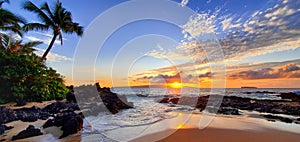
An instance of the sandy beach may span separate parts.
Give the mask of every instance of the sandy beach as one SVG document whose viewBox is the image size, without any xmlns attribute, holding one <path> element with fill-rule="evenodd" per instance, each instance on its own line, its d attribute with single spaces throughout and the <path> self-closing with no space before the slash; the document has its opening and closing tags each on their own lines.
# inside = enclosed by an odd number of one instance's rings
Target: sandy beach
<svg viewBox="0 0 300 142">
<path fill-rule="evenodd" d="M 198 141 L 209 142 L 216 142 L 223 141 L 238 142 L 242 141 L 249 142 L 264 142 L 268 141 L 279 142 L 283 142 L 287 141 L 292 142 L 298 142 L 300 139 L 300 126 L 297 124 L 291 124 L 280 122 L 272 122 L 259 118 L 251 118 L 244 116 L 233 116 L 217 115 L 209 125 L 203 129 L 198 129 L 199 121 L 204 115 L 200 113 L 198 114 L 178 113 L 177 117 L 170 119 L 166 119 L 156 123 L 148 125 L 133 127 L 127 127 L 105 132 L 102 134 L 84 134 L 78 133 L 62 139 L 57 138 L 62 132 L 57 128 L 51 128 L 43 129 L 44 135 L 28 138 L 27 139 L 17 140 L 17 142 L 42 142 L 55 141 L 66 142 L 70 141 L 75 142 L 85 141 L 90 142 L 102 140 L 107 141 L 122 141 L 141 142 L 160 141 L 164 142 L 183 141 L 194 142 Z M 30 124 L 36 127 L 41 128 L 43 121 L 37 121 L 33 123 L 16 121 L 6 124 L 9 126 L 15 126 L 12 130 L 6 132 L 3 138 L 9 140 L 12 136 L 25 128 Z"/>
<path fill-rule="evenodd" d="M 265 142 L 269 141 L 276 142 L 298 142 L 300 139 L 300 134 L 293 133 L 287 132 L 271 129 L 266 129 L 262 131 L 242 130 L 219 129 L 217 128 L 206 128 L 202 130 L 200 130 L 196 128 L 191 128 L 187 129 L 180 129 L 166 138 L 157 141 L 164 142 L 173 142 L 177 141 L 194 142 L 221 142 L 219 141 L 228 142 Z M 130 142 L 143 142 L 156 141 L 155 137 L 159 137 L 170 134 L 173 131 L 171 130 L 161 132 L 152 134 L 138 138 Z"/>
<path fill-rule="evenodd" d="M 258 118 L 251 118 L 243 116 L 233 116 L 217 115 L 209 125 L 203 129 L 198 129 L 199 121 L 204 114 L 194 114 L 180 113 L 177 117 L 170 119 L 163 120 L 159 122 L 150 125 L 133 127 L 122 128 L 115 130 L 102 133 L 106 136 L 116 141 L 146 142 L 155 141 L 162 141 L 166 142 L 181 141 L 195 142 L 197 141 L 210 142 L 229 141 L 238 142 L 242 141 L 251 142 L 256 141 L 260 142 L 266 141 L 283 142 L 287 141 L 294 142 L 298 142 L 300 139 L 300 126 L 297 124 L 289 124 L 281 122 L 271 122 L 264 119 Z M 99 139 L 103 139 L 103 135 L 97 134 L 93 135 L 90 135 L 83 137 L 76 136 L 67 138 L 61 141 L 90 141 L 88 142 L 98 141 Z"/>
</svg>

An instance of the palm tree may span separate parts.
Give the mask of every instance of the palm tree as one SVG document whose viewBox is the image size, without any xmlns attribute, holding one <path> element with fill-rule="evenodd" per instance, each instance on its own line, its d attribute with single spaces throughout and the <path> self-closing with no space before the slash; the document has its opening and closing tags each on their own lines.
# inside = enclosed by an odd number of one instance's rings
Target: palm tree
<svg viewBox="0 0 300 142">
<path fill-rule="evenodd" d="M 9 3 L 9 1 L 7 0 L 0 0 L 0 32 L 0 48 L 3 48 L 3 44 L 2 46 L 3 40 L 3 36 L 5 36 L 5 33 L 2 31 L 11 31 L 18 34 L 18 35 L 22 36 L 22 26 L 21 28 L 20 23 L 24 24 L 25 22 L 25 20 L 21 17 L 18 16 L 11 12 L 7 10 L 2 8 L 2 4 L 5 3 Z"/>
<path fill-rule="evenodd" d="M 47 49 L 44 54 L 43 53 L 42 59 L 46 59 L 47 54 L 48 54 L 52 47 L 57 37 L 59 37 L 62 46 L 63 42 L 63 39 L 62 32 L 70 34 L 75 33 L 80 37 L 83 33 L 83 27 L 79 26 L 79 24 L 74 22 L 73 23 L 71 12 L 67 11 L 64 7 L 63 9 L 61 2 L 58 1 L 60 0 L 57 0 L 56 4 L 53 10 L 50 9 L 47 3 L 44 3 L 40 8 L 36 6 L 36 5 L 29 1 L 26 1 L 23 6 L 26 10 L 30 11 L 36 14 L 41 21 L 41 23 L 31 23 L 25 24 L 24 28 L 23 26 L 24 31 L 34 30 L 41 31 L 48 31 L 50 28 L 53 32 L 53 37 Z"/>
<path fill-rule="evenodd" d="M 3 46 L 5 50 L 5 53 L 9 54 L 12 53 L 16 53 L 24 55 L 28 55 L 32 54 L 35 49 L 32 47 L 35 47 L 43 43 L 39 41 L 38 41 L 23 43 L 22 40 L 15 40 L 10 37 L 7 35 L 3 35 Z"/>
</svg>

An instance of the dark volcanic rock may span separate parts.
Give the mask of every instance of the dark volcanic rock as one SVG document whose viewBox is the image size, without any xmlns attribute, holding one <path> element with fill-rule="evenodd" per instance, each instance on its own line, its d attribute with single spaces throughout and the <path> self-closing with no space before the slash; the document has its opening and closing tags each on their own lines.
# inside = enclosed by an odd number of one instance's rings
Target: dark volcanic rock
<svg viewBox="0 0 300 142">
<path fill-rule="evenodd" d="M 66 104 L 67 103 L 59 102 L 55 102 L 51 104 L 46 106 L 46 107 L 42 109 L 42 111 L 51 113 L 52 114 L 58 113 L 64 111 L 62 110 L 66 110 L 68 108 Z"/>
<path fill-rule="evenodd" d="M 0 106 L 0 124 L 7 123 L 13 121 L 15 121 L 17 118 L 13 110 L 4 106 Z"/>
<path fill-rule="evenodd" d="M 82 113 L 76 114 L 75 112 L 66 110 L 65 112 L 59 113 L 52 119 L 47 120 L 45 124 L 44 123 L 43 128 L 46 128 L 54 126 L 61 127 L 61 129 L 63 132 L 63 134 L 58 138 L 62 138 L 67 136 L 71 134 L 74 134 L 81 130 L 83 126 L 83 117 L 84 117 Z"/>
<path fill-rule="evenodd" d="M 228 115 L 240 115 L 240 114 L 238 110 L 238 109 L 233 108 L 229 108 L 221 107 L 218 111 L 218 113 Z"/>
<path fill-rule="evenodd" d="M 254 111 L 271 113 L 276 114 L 282 114 L 295 115 L 300 116 L 300 105 L 298 106 L 286 105 L 278 103 L 276 103 L 281 101 L 273 100 L 260 100 L 247 98 L 243 98 L 234 96 L 224 96 L 221 104 L 219 113 L 228 114 L 226 113 L 233 114 L 239 114 L 234 110 L 227 110 L 226 108 L 238 109 L 243 110 Z M 193 103 L 189 103 L 194 98 L 187 99 L 183 97 L 181 98 L 175 97 L 177 98 L 171 97 L 165 97 L 159 102 L 162 103 L 167 103 L 180 104 L 183 102 L 182 104 L 187 105 L 194 107 Z M 196 108 L 199 108 L 201 112 L 205 109 L 208 101 L 209 96 L 199 96 L 196 104 Z M 211 96 L 211 97 L 216 99 L 220 97 L 215 97 L 216 95 L 215 96 Z M 185 100 L 185 101 L 181 101 L 181 100 Z M 211 100 L 214 101 L 214 99 Z M 232 111 L 234 112 L 229 112 Z"/>
<path fill-rule="evenodd" d="M 65 110 L 69 110 L 73 111 L 76 110 L 80 110 L 77 104 L 73 103 L 56 102 L 55 102 L 51 104 L 42 109 L 43 112 L 47 112 L 51 114 L 54 114 L 59 113 Z"/>
<path fill-rule="evenodd" d="M 21 131 L 20 133 L 12 137 L 12 140 L 22 139 L 35 136 L 43 135 L 43 134 L 40 129 L 35 128 L 33 125 L 29 125 L 26 129 L 26 130 Z"/>
<path fill-rule="evenodd" d="M 24 108 L 16 109 L 14 110 L 18 120 L 20 120 L 24 122 L 33 122 L 37 121 L 38 117 L 39 119 L 39 114 L 41 110 L 41 109 L 35 106 L 34 106 L 30 108 Z"/>
<path fill-rule="evenodd" d="M 276 92 L 264 91 L 256 91 L 256 93 L 260 93 L 269 94 L 276 94 Z"/>
<path fill-rule="evenodd" d="M 7 130 L 9 130 L 13 128 L 12 126 L 8 126 L 0 124 L 0 135 L 1 135 Z"/>
<path fill-rule="evenodd" d="M 292 92 L 288 92 L 290 93 L 281 93 L 279 96 L 283 99 L 291 99 L 293 101 L 300 101 L 300 95 L 298 95 Z"/>
<path fill-rule="evenodd" d="M 274 121 L 272 120 L 276 120 L 288 123 L 292 123 L 294 121 L 292 119 L 284 117 L 272 115 L 260 115 L 268 119 L 269 120 Z"/>
<path fill-rule="evenodd" d="M 160 101 L 158 102 L 161 103 L 170 103 L 170 100 L 169 102 L 170 98 L 166 97 L 165 97 Z"/>
<path fill-rule="evenodd" d="M 67 122 L 63 124 L 61 129 L 63 132 L 63 134 L 58 138 L 63 138 L 69 135 L 74 134 L 81 130 L 83 127 L 83 119 L 84 117 L 82 113 L 78 113 L 76 117 L 71 117 Z"/>
<path fill-rule="evenodd" d="M 113 114 L 114 114 L 118 113 L 120 109 L 126 109 L 133 108 L 133 104 L 132 102 L 128 102 L 126 97 L 125 96 L 121 96 L 115 93 L 111 92 L 109 88 L 101 88 L 99 83 L 97 83 L 95 84 L 100 97 L 103 103 L 109 111 Z"/>
<path fill-rule="evenodd" d="M 116 114 L 121 109 L 126 109 L 133 108 L 133 104 L 127 101 L 126 97 L 124 96 L 120 96 L 115 93 L 109 92 L 99 92 L 100 97 L 102 100 L 102 101 L 107 108 L 112 114 Z"/>
<path fill-rule="evenodd" d="M 70 91 L 67 93 L 66 98 L 67 102 L 73 103 L 77 103 L 77 102 L 74 92 L 74 86 L 72 85 L 67 87 Z"/>
<path fill-rule="evenodd" d="M 57 113 L 59 113 L 65 110 L 71 110 L 69 111 L 79 110 L 79 108 L 77 104 L 73 103 L 56 102 L 49 105 L 42 109 L 35 106 L 34 106 L 30 108 L 23 108 L 15 109 L 13 110 L 3 106 L 0 106 L 0 124 L 1 124 L 13 121 L 20 120 L 24 122 L 34 122 L 38 120 L 38 119 L 47 120 L 50 116 L 54 116 Z"/>
</svg>

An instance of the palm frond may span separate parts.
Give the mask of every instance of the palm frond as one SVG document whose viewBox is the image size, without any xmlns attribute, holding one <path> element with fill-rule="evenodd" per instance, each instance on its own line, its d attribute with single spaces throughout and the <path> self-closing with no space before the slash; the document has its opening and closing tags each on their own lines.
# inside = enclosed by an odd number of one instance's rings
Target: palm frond
<svg viewBox="0 0 300 142">
<path fill-rule="evenodd" d="M 31 30 L 44 31 L 48 31 L 50 27 L 46 25 L 39 23 L 27 23 L 29 24 L 25 24 L 23 27 L 23 30 L 26 32 Z"/>
<path fill-rule="evenodd" d="M 38 8 L 36 5 L 29 1 L 27 1 L 23 4 L 23 8 L 29 11 L 36 13 L 38 17 L 45 25 L 48 25 L 55 26 L 55 25 L 52 21 L 50 17 L 48 17 L 48 15 L 44 13 L 42 9 Z"/>
<path fill-rule="evenodd" d="M 62 30 L 66 33 L 71 34 L 75 32 L 77 35 L 82 36 L 83 34 L 83 27 L 78 25 L 80 24 L 78 23 L 72 22 L 68 22 L 70 23 L 65 24 L 64 28 Z"/>
<path fill-rule="evenodd" d="M 22 37 L 23 35 L 22 30 L 21 32 L 21 27 L 13 25 L 8 25 L 10 26 L 0 26 L 0 29 L 4 31 L 11 31 L 18 34 L 18 35 Z"/>
<path fill-rule="evenodd" d="M 47 13 L 51 18 L 52 19 L 54 19 L 54 16 L 51 11 L 48 4 L 45 2 L 41 7 L 41 9 L 46 11 Z"/>
<path fill-rule="evenodd" d="M 1 17 L 0 20 L 0 25 L 3 25 L 7 23 L 23 23 L 23 25 L 26 21 L 23 17 L 16 15 L 13 13 L 5 9 L 2 9 L 1 7 L 0 12 Z"/>
<path fill-rule="evenodd" d="M 29 48 L 35 47 L 41 44 L 43 44 L 43 42 L 39 41 L 35 41 L 31 42 L 28 42 L 23 45 L 24 47 L 28 48 L 31 47 Z M 35 49 L 34 48 L 34 50 L 35 50 Z"/>
</svg>

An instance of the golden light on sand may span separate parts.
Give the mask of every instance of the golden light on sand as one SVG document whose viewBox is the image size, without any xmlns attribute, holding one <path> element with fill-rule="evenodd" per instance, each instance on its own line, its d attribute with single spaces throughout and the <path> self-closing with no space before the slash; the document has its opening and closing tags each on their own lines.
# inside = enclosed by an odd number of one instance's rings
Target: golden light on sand
<svg viewBox="0 0 300 142">
<path fill-rule="evenodd" d="M 175 128 L 180 129 L 184 128 L 184 125 L 182 124 L 180 124 Z"/>
<path fill-rule="evenodd" d="M 172 82 L 174 83 L 169 83 L 168 86 L 172 88 L 182 88 L 183 84 L 182 86 L 182 83 L 178 82 Z"/>
</svg>

